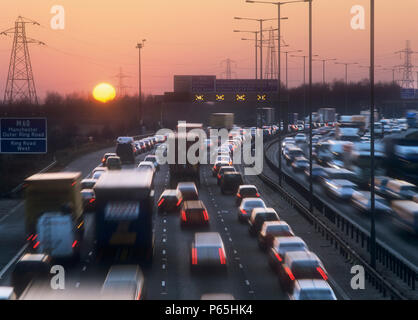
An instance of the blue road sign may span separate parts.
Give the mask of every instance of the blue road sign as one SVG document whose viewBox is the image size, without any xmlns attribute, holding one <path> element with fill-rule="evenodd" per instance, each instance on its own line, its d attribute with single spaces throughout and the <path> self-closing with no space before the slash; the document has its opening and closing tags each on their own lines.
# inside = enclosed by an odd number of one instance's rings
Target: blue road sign
<svg viewBox="0 0 418 320">
<path fill-rule="evenodd" d="M 47 153 L 47 120 L 44 118 L 0 118 L 0 153 L 17 154 L 32 154 Z"/>
</svg>

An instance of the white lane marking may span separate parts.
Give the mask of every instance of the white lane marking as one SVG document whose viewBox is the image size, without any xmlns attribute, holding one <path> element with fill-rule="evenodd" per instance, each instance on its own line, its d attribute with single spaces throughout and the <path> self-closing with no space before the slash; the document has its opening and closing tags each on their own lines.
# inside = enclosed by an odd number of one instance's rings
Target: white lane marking
<svg viewBox="0 0 418 320">
<path fill-rule="evenodd" d="M 0 278 L 1 280 L 3 276 L 7 271 L 13 264 L 23 253 L 26 249 L 28 247 L 29 243 L 26 243 L 19 251 L 9 262 L 0 272 Z"/>
<path fill-rule="evenodd" d="M 162 266 L 162 269 L 166 269 L 166 265 L 164 263 Z"/>
<path fill-rule="evenodd" d="M 166 254 L 166 250 L 162 250 L 162 254 L 165 255 Z"/>
<path fill-rule="evenodd" d="M 166 229 L 164 227 L 163 232 L 164 233 L 166 233 Z"/>
<path fill-rule="evenodd" d="M 250 284 L 248 280 L 245 280 L 246 285 L 249 286 Z"/>
<path fill-rule="evenodd" d="M 82 270 L 83 272 L 86 271 L 87 267 L 85 266 L 83 266 Z"/>
<path fill-rule="evenodd" d="M 161 285 L 163 286 L 161 287 L 165 287 L 166 285 L 165 281 L 162 281 Z"/>
<path fill-rule="evenodd" d="M 166 238 L 164 238 L 161 240 L 165 243 L 166 242 Z"/>
<path fill-rule="evenodd" d="M 76 286 L 77 289 L 80 285 L 80 282 L 77 282 L 75 286 Z"/>
<path fill-rule="evenodd" d="M 229 236 L 229 241 L 232 242 L 232 238 L 230 237 Z"/>
<path fill-rule="evenodd" d="M 240 269 L 243 269 L 243 265 L 240 263 L 239 265 Z"/>
<path fill-rule="evenodd" d="M 224 231 L 228 231 L 228 228 L 227 227 L 223 228 L 226 230 Z"/>
</svg>

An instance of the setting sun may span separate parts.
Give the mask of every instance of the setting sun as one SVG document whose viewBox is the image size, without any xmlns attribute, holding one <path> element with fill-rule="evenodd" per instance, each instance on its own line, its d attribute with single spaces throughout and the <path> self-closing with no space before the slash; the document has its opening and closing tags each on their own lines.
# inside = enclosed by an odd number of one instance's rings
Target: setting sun
<svg viewBox="0 0 418 320">
<path fill-rule="evenodd" d="M 95 100 L 105 103 L 112 100 L 116 97 L 116 92 L 115 88 L 111 85 L 107 83 L 100 83 L 94 88 L 93 92 L 93 96 Z"/>
</svg>

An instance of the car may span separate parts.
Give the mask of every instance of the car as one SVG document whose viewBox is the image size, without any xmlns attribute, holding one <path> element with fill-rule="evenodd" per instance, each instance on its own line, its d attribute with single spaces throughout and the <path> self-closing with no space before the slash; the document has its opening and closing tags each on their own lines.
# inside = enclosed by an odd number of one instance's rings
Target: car
<svg viewBox="0 0 418 320">
<path fill-rule="evenodd" d="M 115 153 L 105 153 L 101 161 L 102 165 L 105 166 L 107 158 L 113 156 L 117 156 L 117 154 Z"/>
<path fill-rule="evenodd" d="M 101 299 L 106 300 L 143 300 L 145 293 L 145 278 L 141 268 L 137 265 L 112 265 L 106 277 L 101 290 Z"/>
<path fill-rule="evenodd" d="M 370 213 L 371 209 L 371 196 L 369 191 L 355 191 L 352 195 L 351 199 L 351 203 L 361 212 L 366 213 Z M 375 195 L 375 212 L 385 214 L 390 214 L 392 210 L 388 201 L 379 195 Z"/>
<path fill-rule="evenodd" d="M 340 179 L 335 179 L 333 180 L 327 180 L 326 184 L 324 185 L 325 189 L 329 196 L 330 196 L 338 200 L 346 200 L 346 201 L 350 200 L 353 194 L 358 188 L 358 186 L 354 183 L 348 180 Z"/>
<path fill-rule="evenodd" d="M 408 200 L 395 200 L 391 202 L 391 206 L 393 211 L 393 221 L 398 225 L 405 229 L 407 231 L 415 235 L 418 235 L 418 203 L 414 201 Z"/>
<path fill-rule="evenodd" d="M 307 141 L 306 135 L 302 133 L 298 133 L 294 138 L 294 139 L 297 144 L 302 143 L 306 143 Z"/>
<path fill-rule="evenodd" d="M 122 163 L 125 164 L 134 164 L 135 162 L 135 147 L 133 141 L 131 142 L 133 143 L 123 142 L 124 143 L 119 142 L 116 147 L 116 155 L 120 157 Z"/>
<path fill-rule="evenodd" d="M 264 223 L 264 222 L 271 221 L 279 221 L 280 219 L 275 209 L 271 208 L 254 208 L 252 211 L 250 218 L 248 220 L 248 227 L 250 235 L 255 236 L 259 233 Z"/>
<path fill-rule="evenodd" d="M 285 148 L 284 152 L 284 156 L 286 160 L 286 161 L 289 165 L 296 157 L 303 157 L 304 155 L 304 154 L 301 148 L 294 146 L 290 145 L 290 146 Z"/>
<path fill-rule="evenodd" d="M 241 203 L 241 204 L 238 209 L 238 220 L 241 222 L 246 222 L 249 218 L 254 208 L 267 208 L 267 207 L 264 201 L 260 198 L 254 198 L 250 197 L 248 198 L 244 198 Z"/>
<path fill-rule="evenodd" d="M 316 182 L 320 181 L 320 179 L 326 176 L 325 170 L 324 170 L 325 168 L 317 164 L 313 164 L 312 167 L 312 179 L 315 183 Z M 309 167 L 304 170 L 305 177 L 306 176 L 309 180 L 310 172 Z"/>
<path fill-rule="evenodd" d="M 284 257 L 287 252 L 303 251 L 307 251 L 309 250 L 307 245 L 303 239 L 299 237 L 293 236 L 286 236 L 282 237 L 280 236 L 278 237 L 274 237 L 272 244 L 268 252 L 268 260 L 269 264 L 273 271 L 279 273 L 279 268 L 284 261 Z"/>
<path fill-rule="evenodd" d="M 225 195 L 227 194 L 232 195 L 237 193 L 239 186 L 243 184 L 243 178 L 241 173 L 237 172 L 228 172 L 224 173 L 220 181 L 220 183 L 221 193 Z"/>
<path fill-rule="evenodd" d="M 301 279 L 295 281 L 291 290 L 291 293 L 289 293 L 289 299 L 292 300 L 337 300 L 336 296 L 327 281 L 319 279 Z"/>
<path fill-rule="evenodd" d="M 218 172 L 220 168 L 220 167 L 225 166 L 229 166 L 231 165 L 229 161 L 217 161 L 214 164 L 213 168 L 212 166 L 212 173 L 213 177 L 217 177 Z"/>
<path fill-rule="evenodd" d="M 379 176 L 375 177 L 375 192 L 380 195 L 384 197 L 386 196 L 386 188 L 387 184 L 392 178 L 385 176 Z"/>
<path fill-rule="evenodd" d="M 190 201 L 184 201 L 180 210 L 181 214 L 181 227 L 192 226 L 198 226 L 209 227 L 209 215 L 207 210 L 202 200 L 192 200 Z"/>
<path fill-rule="evenodd" d="M 304 157 L 296 157 L 292 163 L 292 167 L 293 171 L 303 171 L 308 168 L 309 168 L 309 160 Z"/>
<path fill-rule="evenodd" d="M 328 168 L 324 168 L 324 175 L 318 177 L 319 181 L 322 185 L 323 186 L 325 186 L 329 179 L 330 180 L 340 179 L 352 181 L 356 179 L 356 175 L 353 171 L 346 169 Z"/>
<path fill-rule="evenodd" d="M 236 195 L 236 200 L 235 202 L 237 206 L 239 206 L 244 198 L 253 197 L 253 198 L 260 197 L 260 195 L 256 186 L 254 185 L 240 185 L 238 189 L 238 191 Z"/>
<path fill-rule="evenodd" d="M 156 170 L 158 171 L 160 168 L 157 158 L 157 156 L 153 155 L 147 155 L 144 159 L 144 161 L 148 162 L 152 162 L 154 165 Z"/>
<path fill-rule="evenodd" d="M 97 180 L 93 179 L 83 179 L 81 182 L 81 189 L 93 189 L 94 185 L 95 185 Z"/>
<path fill-rule="evenodd" d="M 11 280 L 10 282 L 17 296 L 20 296 L 28 285 L 33 279 L 46 279 L 50 275 L 50 271 L 52 266 L 52 260 L 50 256 L 46 254 L 34 254 L 26 253 L 18 260 L 13 269 L 11 275 Z"/>
<path fill-rule="evenodd" d="M 150 170 L 154 172 L 156 171 L 156 169 L 154 163 L 149 161 L 144 161 L 140 162 L 137 168 L 137 170 Z"/>
<path fill-rule="evenodd" d="M 158 200 L 157 204 L 158 210 L 159 213 L 166 212 L 178 212 L 182 202 L 182 199 L 180 191 L 175 189 L 165 189 Z"/>
<path fill-rule="evenodd" d="M 83 207 L 85 212 L 95 211 L 95 203 L 96 199 L 94 190 L 92 189 L 83 189 L 81 190 L 81 194 L 83 201 Z"/>
<path fill-rule="evenodd" d="M 108 171 L 109 170 L 105 167 L 95 167 L 97 168 L 93 169 L 92 173 L 92 177 L 95 173 L 99 172 L 103 173 Z"/>
<path fill-rule="evenodd" d="M 0 301 L 11 300 L 16 300 L 17 298 L 16 293 L 15 295 L 14 289 L 15 288 L 11 287 L 0 286 Z"/>
<path fill-rule="evenodd" d="M 218 269 L 225 271 L 227 270 L 227 256 L 225 250 L 224 244 L 220 235 L 218 232 L 199 232 L 194 234 L 194 239 L 191 245 L 190 264 L 192 271 L 197 271 L 198 269 L 209 270 L 211 273 Z"/>
<path fill-rule="evenodd" d="M 390 199 L 395 200 L 412 200 L 412 197 L 415 196 L 418 191 L 417 187 L 413 184 L 405 181 L 395 179 L 391 179 L 393 180 L 388 181 L 386 186 L 385 195 L 387 197 Z"/>
<path fill-rule="evenodd" d="M 307 279 L 318 279 L 328 281 L 328 275 L 326 270 L 323 264 L 316 254 L 310 251 L 295 251 L 293 252 L 287 252 L 284 257 L 284 261 L 279 268 L 278 276 L 281 286 L 284 291 L 289 293 L 294 285 L 296 280 Z"/>
<path fill-rule="evenodd" d="M 199 200 L 199 195 L 198 190 L 194 182 L 179 182 L 176 189 L 179 193 L 181 197 L 182 201 L 197 200 Z"/>
<path fill-rule="evenodd" d="M 117 156 L 110 156 L 112 157 L 108 157 L 108 158 L 106 161 L 106 166 L 108 169 L 109 170 L 119 170 L 122 168 L 122 164 L 120 158 Z"/>
<path fill-rule="evenodd" d="M 104 171 L 98 171 L 94 173 L 93 174 L 91 179 L 95 180 L 96 181 L 106 172 Z"/>
<path fill-rule="evenodd" d="M 275 238 L 278 237 L 294 237 L 295 235 L 291 228 L 286 222 L 282 221 L 265 221 L 263 224 L 261 229 L 258 235 L 258 245 L 261 250 L 266 250 L 272 246 Z"/>
<path fill-rule="evenodd" d="M 217 184 L 220 185 L 221 178 L 223 177 L 224 173 L 229 172 L 236 172 L 235 168 L 232 166 L 223 166 L 218 170 L 217 179 Z"/>
<path fill-rule="evenodd" d="M 295 141 L 293 137 L 285 137 L 282 142 L 282 146 L 283 148 L 290 144 L 293 145 L 295 145 Z"/>
</svg>

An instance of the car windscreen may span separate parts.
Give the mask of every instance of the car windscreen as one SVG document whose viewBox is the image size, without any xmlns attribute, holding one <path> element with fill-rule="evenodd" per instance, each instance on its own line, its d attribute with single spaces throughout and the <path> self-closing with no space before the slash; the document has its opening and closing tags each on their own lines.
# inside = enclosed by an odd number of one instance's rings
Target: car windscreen
<svg viewBox="0 0 418 320">
<path fill-rule="evenodd" d="M 311 289 L 305 289 L 301 290 L 299 297 L 299 299 L 304 300 L 329 300 L 334 299 L 333 295 L 330 290 L 319 290 L 315 288 Z"/>
<path fill-rule="evenodd" d="M 257 189 L 253 188 L 243 188 L 240 190 L 240 194 L 243 196 L 249 196 L 256 195 L 257 193 Z"/>
</svg>

